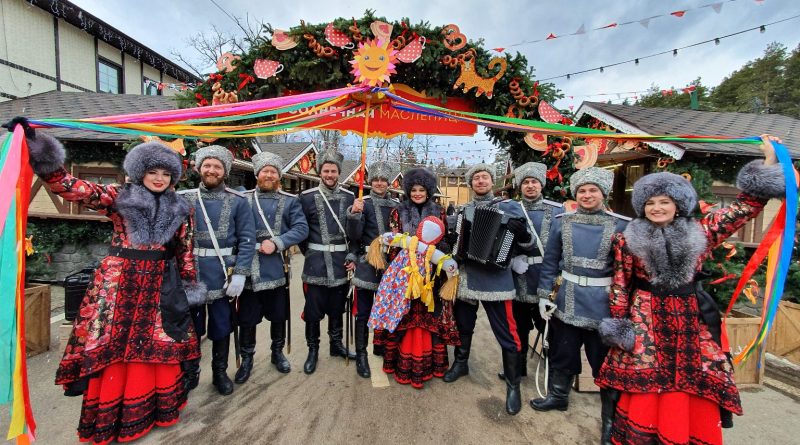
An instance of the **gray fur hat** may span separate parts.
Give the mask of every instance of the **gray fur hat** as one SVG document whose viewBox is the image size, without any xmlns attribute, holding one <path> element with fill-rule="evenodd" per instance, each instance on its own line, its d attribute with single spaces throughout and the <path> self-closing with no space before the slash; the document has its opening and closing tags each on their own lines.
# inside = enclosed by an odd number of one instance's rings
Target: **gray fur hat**
<svg viewBox="0 0 800 445">
<path fill-rule="evenodd" d="M 495 181 L 495 168 L 491 165 L 484 163 L 476 164 L 469 168 L 465 174 L 465 178 L 468 186 L 472 189 L 472 179 L 474 175 L 479 172 L 484 171 L 488 172 L 493 182 Z"/>
<path fill-rule="evenodd" d="M 594 184 L 598 186 L 605 197 L 608 197 L 612 187 L 614 175 L 612 171 L 604 168 L 596 167 L 587 167 L 587 168 L 574 172 L 570 178 L 570 187 L 573 197 L 575 197 L 579 187 L 586 184 Z"/>
<path fill-rule="evenodd" d="M 213 145 L 201 148 L 195 152 L 195 161 L 198 171 L 200 168 L 204 160 L 208 158 L 213 158 L 222 162 L 225 172 L 225 176 L 229 176 L 231 169 L 231 165 L 233 161 L 233 156 L 229 150 L 224 147 L 217 145 Z"/>
<path fill-rule="evenodd" d="M 634 183 L 632 195 L 632 205 L 638 217 L 642 217 L 646 201 L 655 196 L 664 195 L 668 196 L 675 202 L 677 209 L 677 216 L 681 216 L 685 217 L 690 215 L 694 209 L 697 203 L 697 194 L 690 182 L 682 176 L 668 172 L 659 172 L 646 175 L 642 177 Z"/>
<path fill-rule="evenodd" d="M 428 195 L 428 199 L 432 199 L 436 190 L 436 177 L 433 172 L 425 168 L 416 168 L 409 170 L 404 174 L 403 181 L 403 188 L 406 197 L 410 197 L 410 192 L 413 186 L 420 185 L 424 187 Z"/>
<path fill-rule="evenodd" d="M 388 182 L 395 178 L 400 171 L 393 166 L 395 165 L 384 161 L 377 161 L 368 166 L 368 178 L 370 182 L 374 179 L 381 178 L 385 179 Z"/>
<path fill-rule="evenodd" d="M 147 171 L 154 168 L 162 168 L 170 172 L 171 176 L 171 185 L 176 185 L 182 175 L 182 161 L 180 155 L 170 148 L 159 142 L 147 142 L 135 146 L 125 157 L 123 164 L 123 168 L 132 182 L 136 184 L 142 184 L 143 179 Z"/>
<path fill-rule="evenodd" d="M 252 156 L 251 160 L 253 165 L 254 173 L 257 176 L 264 167 L 271 166 L 275 168 L 278 172 L 280 178 L 282 175 L 282 169 L 286 163 L 281 156 L 268 152 L 261 152 Z"/>
<path fill-rule="evenodd" d="M 321 171 L 323 164 L 327 163 L 331 163 L 335 164 L 338 168 L 340 175 L 342 172 L 342 163 L 344 159 L 344 155 L 340 153 L 334 148 L 330 148 L 323 151 L 317 156 L 316 163 L 317 172 Z"/>
<path fill-rule="evenodd" d="M 525 179 L 530 177 L 538 180 L 542 187 L 546 186 L 546 177 L 547 167 L 545 164 L 534 162 L 528 162 L 515 169 L 513 173 L 514 177 L 514 187 L 520 187 Z"/>
</svg>

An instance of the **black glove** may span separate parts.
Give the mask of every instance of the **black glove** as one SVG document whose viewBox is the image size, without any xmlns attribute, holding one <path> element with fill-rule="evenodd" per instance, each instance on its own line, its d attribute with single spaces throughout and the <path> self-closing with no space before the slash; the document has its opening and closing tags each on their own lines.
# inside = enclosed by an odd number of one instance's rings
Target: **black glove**
<svg viewBox="0 0 800 445">
<path fill-rule="evenodd" d="M 21 125 L 23 127 L 26 137 L 30 139 L 35 139 L 35 129 L 31 128 L 27 118 L 19 116 L 12 118 L 9 122 L 2 125 L 2 127 L 7 128 L 9 132 L 13 132 L 17 125 Z"/>
<path fill-rule="evenodd" d="M 527 230 L 527 225 L 523 220 L 518 218 L 514 218 L 509 220 L 507 224 L 508 228 L 516 237 L 518 242 L 525 243 L 530 242 L 531 238 L 531 234 Z"/>
</svg>

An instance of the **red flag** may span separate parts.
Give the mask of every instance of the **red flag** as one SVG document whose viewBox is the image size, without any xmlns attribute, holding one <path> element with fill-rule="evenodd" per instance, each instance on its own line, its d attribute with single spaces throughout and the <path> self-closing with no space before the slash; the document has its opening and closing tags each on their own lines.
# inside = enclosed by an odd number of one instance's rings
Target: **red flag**
<svg viewBox="0 0 800 445">
<path fill-rule="evenodd" d="M 502 47 L 497 47 L 499 48 L 493 48 L 493 51 L 495 51 L 499 53 L 501 53 L 506 49 Z"/>
<path fill-rule="evenodd" d="M 610 28 L 617 27 L 617 23 L 615 22 L 612 23 L 597 29 L 605 29 Z"/>
<path fill-rule="evenodd" d="M 558 38 L 554 33 L 550 33 L 546 38 L 545 40 L 555 39 Z"/>
<path fill-rule="evenodd" d="M 686 10 L 678 10 L 680 11 L 675 11 L 669 14 L 678 17 L 683 17 L 686 12 Z"/>
</svg>

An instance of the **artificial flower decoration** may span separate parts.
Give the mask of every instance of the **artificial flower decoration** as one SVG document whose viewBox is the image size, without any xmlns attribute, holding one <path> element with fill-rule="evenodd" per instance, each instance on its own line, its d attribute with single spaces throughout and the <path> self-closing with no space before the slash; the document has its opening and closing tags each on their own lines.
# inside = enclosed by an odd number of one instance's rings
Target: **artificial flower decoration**
<svg viewBox="0 0 800 445">
<path fill-rule="evenodd" d="M 355 54 L 354 60 L 349 61 L 353 66 L 351 72 L 354 75 L 355 81 L 362 85 L 372 87 L 379 86 L 384 82 L 390 82 L 390 75 L 396 73 L 395 66 L 397 50 L 390 48 L 388 40 L 377 39 L 377 41 L 373 40 L 368 40 L 363 43 L 359 43 L 359 47 Z"/>
</svg>

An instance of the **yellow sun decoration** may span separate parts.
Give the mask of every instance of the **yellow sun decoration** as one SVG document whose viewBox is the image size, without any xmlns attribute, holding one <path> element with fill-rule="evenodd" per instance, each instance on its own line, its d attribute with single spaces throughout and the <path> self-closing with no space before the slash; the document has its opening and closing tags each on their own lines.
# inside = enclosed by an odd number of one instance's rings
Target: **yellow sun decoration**
<svg viewBox="0 0 800 445">
<path fill-rule="evenodd" d="M 384 42 L 380 39 L 376 40 L 368 40 L 364 43 L 360 43 L 358 49 L 355 53 L 355 58 L 349 62 L 353 65 L 351 72 L 354 75 L 355 81 L 362 85 L 374 87 L 390 81 L 390 75 L 396 73 L 395 66 L 397 51 L 389 46 L 389 41 Z"/>
</svg>

